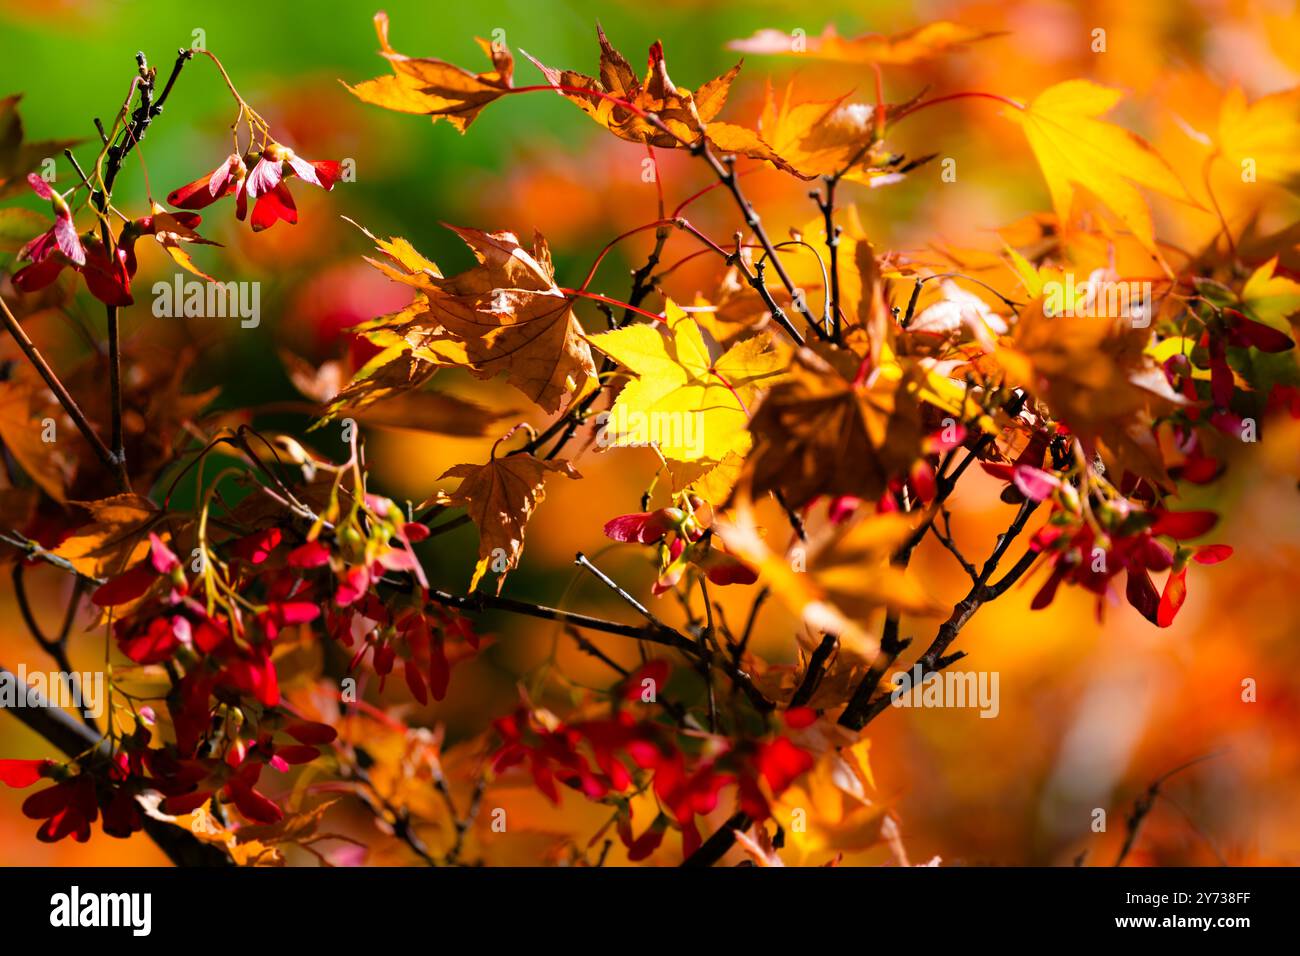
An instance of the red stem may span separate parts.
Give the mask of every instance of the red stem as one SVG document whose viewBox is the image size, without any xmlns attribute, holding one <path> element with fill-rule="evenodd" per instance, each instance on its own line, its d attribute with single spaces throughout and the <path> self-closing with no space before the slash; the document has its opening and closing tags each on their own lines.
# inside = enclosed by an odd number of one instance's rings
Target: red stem
<svg viewBox="0 0 1300 956">
<path fill-rule="evenodd" d="M 885 107 L 883 91 L 883 73 L 879 63 L 873 63 L 875 78 L 875 85 L 876 107 L 873 118 L 873 138 L 880 141 L 883 137 L 885 122 Z"/>
<path fill-rule="evenodd" d="M 620 300 L 584 290 L 561 287 L 558 290 L 567 295 L 581 297 L 604 303 L 619 308 L 630 310 L 635 313 L 658 322 L 664 322 L 663 317 Z"/>
<path fill-rule="evenodd" d="M 672 218 L 678 217 L 683 209 L 708 193 L 724 185 L 722 181 L 718 180 L 706 186 L 689 196 L 684 200 L 672 211 Z M 761 168 L 761 166 L 754 166 L 742 171 L 736 173 L 737 178 L 754 172 Z"/>
<path fill-rule="evenodd" d="M 617 243 L 640 232 L 668 225 L 680 228 L 698 239 L 708 247 L 705 251 L 713 251 L 727 259 L 729 254 L 721 247 L 687 220 L 679 218 L 664 218 L 632 228 L 610 240 L 603 248 L 592 265 L 580 289 L 585 292 L 603 260 Z"/>
<path fill-rule="evenodd" d="M 656 228 L 668 224 L 672 224 L 672 220 L 660 219 L 630 229 L 610 240 L 602 249 L 593 263 L 581 287 L 582 291 L 587 289 L 603 260 L 617 243 L 640 232 Z"/>
<path fill-rule="evenodd" d="M 1022 111 L 1026 109 L 1025 105 L 1013 99 L 997 94 L 980 91 L 961 91 L 921 102 L 903 110 L 893 117 L 893 122 L 897 123 L 906 117 L 931 106 L 960 99 L 973 98 L 980 98 L 993 100 L 1013 107 Z"/>
<path fill-rule="evenodd" d="M 665 277 L 687 262 L 714 251 L 711 249 L 701 249 L 687 255 L 673 263 L 658 274 L 659 279 Z M 760 249 L 763 247 L 756 243 L 747 243 L 742 245 L 742 248 L 755 249 Z"/>
</svg>

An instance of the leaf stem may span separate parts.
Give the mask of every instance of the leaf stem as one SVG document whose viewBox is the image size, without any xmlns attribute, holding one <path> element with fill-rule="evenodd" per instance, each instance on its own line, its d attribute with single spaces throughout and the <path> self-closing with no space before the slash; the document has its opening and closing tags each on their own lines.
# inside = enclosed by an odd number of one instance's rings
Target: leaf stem
<svg viewBox="0 0 1300 956">
<path fill-rule="evenodd" d="M 1011 98 L 998 94 L 981 91 L 960 91 L 916 103 L 898 112 L 892 119 L 895 124 L 906 117 L 933 106 L 961 99 L 976 98 L 988 99 L 1005 104 L 1022 111 L 1026 109 L 1025 104 Z"/>
</svg>

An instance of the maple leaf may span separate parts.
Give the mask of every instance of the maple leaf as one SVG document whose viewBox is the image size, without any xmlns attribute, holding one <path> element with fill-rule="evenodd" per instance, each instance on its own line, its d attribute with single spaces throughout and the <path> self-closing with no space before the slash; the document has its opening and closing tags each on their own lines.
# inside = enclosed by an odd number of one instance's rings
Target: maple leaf
<svg viewBox="0 0 1300 956">
<path fill-rule="evenodd" d="M 145 814 L 152 819 L 179 827 L 204 844 L 216 846 L 228 853 L 236 866 L 281 866 L 284 862 L 282 854 L 272 845 L 256 839 L 244 830 L 276 830 L 270 827 L 242 827 L 237 831 L 229 829 L 203 806 L 190 813 L 179 815 L 168 814 L 161 808 L 165 798 L 157 790 L 147 790 L 137 795 L 136 800 Z"/>
<path fill-rule="evenodd" d="M 240 844 L 248 844 L 253 841 L 265 846 L 280 844 L 302 845 L 316 835 L 325 815 L 339 799 L 325 799 L 311 808 L 289 813 L 285 817 L 273 824 L 248 825 L 241 827 L 238 832 L 238 840 Z"/>
<path fill-rule="evenodd" d="M 601 51 L 596 79 L 573 71 L 553 69 L 524 52 L 558 92 L 578 105 L 582 110 L 621 139 L 660 148 L 688 148 L 705 137 L 717 151 L 770 161 L 779 167 L 794 172 L 756 131 L 740 125 L 713 121 L 726 102 L 730 87 L 741 67 L 740 63 L 692 92 L 677 88 L 668 75 L 662 45 L 658 40 L 649 49 L 649 69 L 644 82 L 639 80 L 628 61 L 611 45 L 601 26 L 597 28 Z M 629 104 L 633 109 L 619 105 L 615 100 Z M 645 117 L 657 117 L 658 126 Z"/>
<path fill-rule="evenodd" d="M 688 90 L 679 90 L 668 76 L 661 43 L 657 41 L 650 47 L 648 72 L 644 81 L 640 81 L 628 61 L 610 43 L 602 27 L 597 25 L 597 34 L 601 50 L 597 78 L 589 77 L 573 71 L 552 69 L 524 52 L 557 91 L 575 103 L 597 122 L 624 140 L 665 148 L 675 148 L 698 141 L 705 124 L 714 118 L 725 103 L 730 86 L 740 68 L 740 64 L 703 85 L 693 94 Z M 643 113 L 656 115 L 667 130 L 656 127 L 636 112 L 615 104 L 611 99 L 622 100 Z M 602 95 L 581 92 L 589 90 Z"/>
<path fill-rule="evenodd" d="M 354 417 L 376 404 L 392 400 L 400 396 L 423 388 L 438 370 L 438 364 L 414 355 L 409 344 L 403 340 L 384 349 L 354 373 L 352 380 L 336 392 L 322 416 L 309 430 L 316 430 L 346 411 Z"/>
<path fill-rule="evenodd" d="M 918 383 L 916 374 L 906 375 L 896 363 L 873 377 L 859 376 L 862 360 L 850 351 L 815 344 L 796 353 L 788 379 L 774 388 L 762 403 L 751 425 L 757 444 L 749 460 L 756 494 L 782 490 L 790 507 L 799 509 L 820 495 L 847 495 L 874 502 L 883 494 L 890 479 L 906 473 L 920 455 L 922 435 L 920 410 L 914 394 Z"/>
<path fill-rule="evenodd" d="M 45 159 L 60 154 L 64 148 L 75 145 L 82 141 L 75 139 L 24 143 L 24 127 L 17 107 L 23 94 L 13 94 L 0 99 L 0 200 L 25 191 L 27 175 L 37 169 Z"/>
<path fill-rule="evenodd" d="M 743 473 L 745 457 L 737 452 L 730 452 L 718 463 L 705 460 L 690 462 L 669 461 L 668 466 L 673 494 L 689 491 L 706 501 L 719 506 L 726 502 Z"/>
<path fill-rule="evenodd" d="M 848 94 L 829 101 L 792 102 L 793 84 L 788 84 L 782 97 L 778 100 L 769 81 L 766 87 L 764 106 L 760 116 L 756 141 L 771 152 L 772 156 L 761 155 L 759 151 L 746 153 L 755 158 L 766 158 L 779 167 L 806 179 L 830 175 L 874 186 L 897 182 L 904 173 L 930 158 L 908 163 L 904 157 L 888 154 L 879 144 L 880 133 L 889 115 L 906 105 L 886 105 L 880 116 L 875 105 L 848 102 Z M 742 151 L 729 144 L 718 124 L 711 124 L 707 133 L 719 146 L 731 152 Z"/>
<path fill-rule="evenodd" d="M 879 271 L 874 264 L 874 252 L 869 241 L 857 207 L 847 204 L 837 215 L 841 231 L 838 244 L 839 306 L 842 317 L 850 322 L 858 315 L 865 290 L 868 301 L 873 298 L 879 284 Z M 752 323 L 754 313 L 761 317 L 766 311 L 766 305 L 743 280 L 736 289 L 729 272 L 726 286 L 715 297 L 718 303 L 714 319 L 717 324 L 735 323 L 741 319 Z M 824 274 L 822 261 L 811 255 L 796 255 L 789 259 L 787 267 L 796 288 L 804 289 L 810 302 L 824 306 L 827 290 L 823 287 L 828 275 Z M 819 215 L 792 231 L 816 246 L 824 240 L 824 217 Z M 820 299 L 811 293 L 822 291 Z M 869 177 L 872 170 L 863 170 Z M 852 262 L 857 268 L 847 268 Z M 773 290 L 775 295 L 785 290 Z"/>
<path fill-rule="evenodd" d="M 411 306 L 381 321 L 363 325 L 360 331 L 377 344 L 390 350 L 382 361 L 399 363 L 394 371 L 409 373 L 412 386 L 424 384 L 436 366 L 463 366 L 481 380 L 505 373 L 507 380 L 545 410 L 554 413 L 563 402 L 585 394 L 596 382 L 596 367 L 572 306 L 574 299 L 555 284 L 551 254 L 543 236 L 536 234 L 531 252 L 522 246 L 515 235 L 448 226 L 471 248 L 479 265 L 455 276 L 444 278 L 433 263 L 418 254 L 405 240 L 374 240 L 396 266 L 371 260 L 384 274 L 421 290 Z M 378 357 L 357 375 L 358 380 L 380 368 Z M 401 388 L 390 383 L 385 389 Z"/>
<path fill-rule="evenodd" d="M 1155 418 L 1170 413 L 1185 402 L 1169 385 L 1162 369 L 1145 349 L 1149 330 L 1133 327 L 1124 319 L 1049 317 L 1044 310 L 1044 301 L 1040 297 L 1021 310 L 1009 341 L 995 353 L 996 362 L 1005 370 L 1011 383 L 1026 388 L 1088 445 L 1100 442 L 1116 465 L 1152 482 L 1157 488 L 1173 488 L 1151 429 Z"/>
<path fill-rule="evenodd" d="M 803 861 L 813 854 L 860 851 L 880 842 L 886 806 L 870 799 L 869 792 L 874 786 L 868 761 L 869 739 L 863 739 L 847 747 L 827 750 L 819 756 L 813 768 L 779 797 L 774 807 L 774 816 L 787 828 L 790 849 Z M 802 808 L 807 826 L 793 827 L 794 811 Z"/>
<path fill-rule="evenodd" d="M 708 296 L 697 295 L 692 304 L 692 314 L 701 328 L 721 344 L 729 345 L 738 339 L 771 322 L 771 314 L 765 301 L 745 279 L 738 265 L 731 265 L 721 276 Z M 814 262 L 805 270 L 811 281 L 799 284 L 800 288 L 814 288 L 822 282 L 822 272 Z M 753 260 L 752 250 L 741 249 L 741 260 L 747 269 L 752 268 Z M 791 271 L 794 275 L 806 257 L 795 257 L 791 262 Z M 770 290 L 774 298 L 783 305 L 783 288 Z"/>
<path fill-rule="evenodd" d="M 828 24 L 820 36 L 808 37 L 801 34 L 789 34 L 773 29 L 761 29 L 749 38 L 730 41 L 727 48 L 747 53 L 797 55 L 824 60 L 853 63 L 871 63 L 885 65 L 907 65 L 956 51 L 971 43 L 999 35 L 995 32 L 978 30 L 949 21 L 935 21 L 895 35 L 868 33 L 850 38 L 841 38 L 833 24 Z"/>
<path fill-rule="evenodd" d="M 1083 80 L 1069 80 L 1045 89 L 1022 110 L 1007 112 L 1008 118 L 1022 126 L 1046 180 L 1056 214 L 1062 223 L 1069 223 L 1075 205 L 1077 188 L 1082 188 L 1114 214 L 1151 253 L 1158 256 L 1150 213 L 1135 183 L 1198 206 L 1168 164 L 1147 141 L 1135 133 L 1099 119 L 1117 105 L 1124 93 Z"/>
<path fill-rule="evenodd" d="M 61 427 L 63 422 L 61 409 L 56 413 L 45 389 L 19 380 L 0 381 L 0 441 L 29 477 L 47 494 L 56 501 L 63 502 L 75 470 L 75 462 L 58 443 L 47 439 L 46 421 L 57 421 Z"/>
<path fill-rule="evenodd" d="M 544 498 L 544 482 L 550 474 L 559 474 L 575 479 L 582 477 L 567 460 L 541 460 L 530 454 L 522 453 L 496 458 L 494 445 L 493 457 L 485 465 L 461 464 L 446 471 L 440 478 L 462 478 L 460 486 L 452 494 L 439 493 L 430 503 L 447 506 L 464 506 L 479 531 L 479 559 L 469 587 L 472 592 L 489 568 L 498 573 L 497 590 L 499 595 L 507 572 L 517 567 L 523 549 L 525 527 L 535 508 Z"/>
<path fill-rule="evenodd" d="M 765 332 L 739 342 L 715 359 L 694 319 L 670 301 L 665 308 L 667 330 L 656 324 L 637 324 L 588 337 L 588 342 L 638 376 L 625 385 L 611 410 L 606 430 L 611 445 L 621 447 L 654 444 L 665 458 L 686 462 L 702 460 L 720 462 L 730 453 L 744 453 L 749 447 L 748 417 L 760 392 L 776 383 L 784 372 L 789 355 Z"/>
<path fill-rule="evenodd" d="M 1285 184 L 1294 190 L 1300 181 L 1300 86 L 1271 94 L 1249 103 L 1241 87 L 1234 85 L 1225 96 L 1221 105 L 1214 142 L 1224 158 L 1240 169 L 1248 159 L 1260 178 Z"/>
<path fill-rule="evenodd" d="M 863 629 L 863 622 L 872 612 L 885 607 L 897 613 L 934 614 L 942 607 L 924 591 L 912 571 L 891 563 L 894 553 L 913 534 L 919 515 L 896 512 L 871 515 L 853 522 L 828 527 L 805 543 L 797 540 L 786 553 L 778 553 L 768 545 L 754 513 L 749 489 L 742 486 L 737 492 L 731 517 L 716 519 L 714 529 L 729 551 L 756 571 L 761 582 L 814 632 L 837 634 L 843 648 L 861 659 L 868 659 L 878 651 L 878 640 Z"/>
<path fill-rule="evenodd" d="M 77 503 L 90 513 L 91 520 L 60 544 L 54 553 L 67 560 L 83 575 L 99 578 L 115 575 L 143 559 L 150 549 L 148 532 L 161 516 L 161 512 L 151 501 L 138 495 L 127 493 L 95 501 Z"/>
<path fill-rule="evenodd" d="M 144 340 L 133 342 L 123 354 L 130 363 L 131 375 L 123 379 L 123 438 L 133 477 L 147 488 L 161 469 L 174 463 L 178 444 L 190 438 L 190 426 L 201 419 L 201 412 L 220 391 L 220 385 L 197 393 L 181 392 L 198 353 L 192 348 L 176 348 L 174 344 Z M 108 393 L 102 388 L 104 369 L 102 359 L 91 354 L 63 379 L 71 394 L 82 396 L 82 407 L 93 424 L 98 422 L 105 435 L 113 416 Z M 87 445 L 76 481 L 69 493 L 72 497 L 93 498 L 102 493 L 104 476 Z"/>
<path fill-rule="evenodd" d="M 363 396 L 356 393 L 343 397 L 347 375 L 343 361 L 329 360 L 317 367 L 298 356 L 281 350 L 281 360 L 292 383 L 304 396 L 318 403 L 330 405 L 329 417 L 346 412 L 361 423 L 383 427 L 466 437 L 485 436 L 489 427 L 503 418 L 517 416 L 519 411 L 512 409 L 498 411 L 449 393 L 397 388 L 380 403 L 374 392 L 375 385 L 392 363 L 386 363 L 376 374 L 360 380 L 371 384 L 371 391 Z"/>
<path fill-rule="evenodd" d="M 1240 294 L 1240 300 L 1244 308 L 1253 319 L 1288 335 L 1292 334 L 1289 318 L 1300 310 L 1300 283 L 1284 275 L 1277 275 L 1278 260 L 1275 256 L 1255 270 L 1247 280 Z"/>
<path fill-rule="evenodd" d="M 411 57 L 396 52 L 388 42 L 388 16 L 381 11 L 373 17 L 383 55 L 395 73 L 346 87 L 363 101 L 394 111 L 430 115 L 434 122 L 444 118 L 463 134 L 484 107 L 512 89 L 513 58 L 506 46 L 475 38 L 494 66 L 492 71 L 477 74 L 439 59 Z"/>
</svg>

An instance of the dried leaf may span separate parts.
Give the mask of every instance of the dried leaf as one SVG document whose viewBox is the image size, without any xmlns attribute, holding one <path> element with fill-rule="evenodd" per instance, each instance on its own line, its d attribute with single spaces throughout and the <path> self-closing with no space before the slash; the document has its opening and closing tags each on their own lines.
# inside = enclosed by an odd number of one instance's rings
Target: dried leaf
<svg viewBox="0 0 1300 956">
<path fill-rule="evenodd" d="M 114 576 L 144 558 L 149 549 L 148 532 L 162 514 L 151 501 L 136 494 L 122 494 L 100 500 L 76 503 L 90 512 L 91 521 L 61 543 L 54 553 L 68 560 L 82 574 L 96 578 Z"/>
<path fill-rule="evenodd" d="M 396 52 L 388 42 L 388 16 L 381 11 L 375 15 L 374 21 L 381 47 L 381 53 L 389 62 L 395 74 L 366 81 L 346 88 L 363 101 L 394 111 L 430 115 L 434 121 L 445 118 L 463 134 L 485 106 L 511 90 L 514 59 L 506 47 L 478 38 L 478 43 L 494 66 L 492 71 L 477 74 L 438 59 L 410 57 Z"/>
<path fill-rule="evenodd" d="M 750 458 L 755 494 L 781 490 L 790 506 L 799 510 L 815 497 L 848 495 L 870 501 L 878 500 L 892 477 L 905 473 L 920 454 L 922 434 L 919 404 L 907 391 L 917 389 L 916 375 L 906 375 L 895 365 L 859 382 L 858 369 L 862 361 L 853 353 L 817 345 L 798 352 L 790 368 L 790 378 L 771 391 L 750 423 L 757 444 Z"/>
<path fill-rule="evenodd" d="M 483 465 L 463 464 L 455 466 L 440 476 L 462 478 L 460 486 L 451 495 L 440 493 L 433 501 L 439 505 L 464 506 L 479 531 L 479 560 L 469 587 L 473 591 L 489 568 L 498 573 L 497 594 L 502 589 L 507 571 L 516 568 L 523 549 L 525 527 L 535 508 L 544 498 L 544 482 L 554 472 L 575 479 L 582 477 L 569 462 L 562 460 L 547 461 L 522 453 L 493 459 Z"/>
<path fill-rule="evenodd" d="M 556 285 L 549 249 L 542 235 L 535 235 L 532 251 L 526 250 L 511 232 L 490 233 L 450 226 L 470 247 L 480 264 L 455 276 L 444 278 L 402 239 L 379 244 L 401 271 L 394 276 L 422 290 L 409 308 L 361 329 L 371 340 L 393 351 L 384 354 L 386 361 L 406 362 L 397 368 L 410 374 L 410 385 L 386 384 L 385 389 L 394 391 L 424 383 L 437 365 L 460 365 L 482 380 L 504 373 L 510 382 L 549 413 L 582 395 L 597 382 L 595 365 L 568 296 Z M 380 367 L 374 359 L 355 379 L 360 380 Z M 395 272 L 389 265 L 380 266 L 391 275 Z"/>
</svg>

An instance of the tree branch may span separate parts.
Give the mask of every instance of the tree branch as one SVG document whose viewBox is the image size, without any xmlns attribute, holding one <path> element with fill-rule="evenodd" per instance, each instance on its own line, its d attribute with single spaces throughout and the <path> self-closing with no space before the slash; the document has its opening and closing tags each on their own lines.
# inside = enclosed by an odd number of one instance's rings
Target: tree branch
<svg viewBox="0 0 1300 956">
<path fill-rule="evenodd" d="M 718 830 L 681 864 L 682 867 L 697 868 L 710 867 L 720 860 L 734 844 L 737 832 L 744 832 L 754 823 L 746 813 L 738 812 L 728 819 Z"/>
<path fill-rule="evenodd" d="M 119 141 L 107 147 L 102 188 L 92 192 L 91 200 L 100 217 L 101 240 L 110 257 L 115 246 L 109 225 L 107 212 L 115 183 L 127 155 L 144 138 L 151 123 L 161 112 L 183 67 L 193 56 L 193 50 L 181 48 L 161 95 L 154 101 L 156 71 L 150 70 L 143 51 L 136 54 L 139 77 L 140 105 L 132 114 Z M 110 383 L 110 400 L 112 421 L 111 440 L 114 469 L 124 490 L 131 490 L 124 449 L 119 316 L 117 305 L 106 305 Z"/>
<path fill-rule="evenodd" d="M 692 153 L 703 157 L 718 178 L 729 191 L 739 208 L 749 229 L 753 232 L 770 260 L 797 310 L 819 337 L 823 336 L 821 325 L 812 315 L 803 296 L 799 293 L 785 268 L 763 226 L 757 211 L 744 195 L 734 168 L 735 156 L 727 156 L 720 160 L 713 153 L 702 136 L 691 148 Z M 756 277 L 759 284 L 754 286 L 764 298 L 775 319 L 797 344 L 804 345 L 803 339 L 783 311 L 775 304 L 762 281 L 761 270 L 756 270 L 753 276 L 746 274 L 753 286 Z"/>
<path fill-rule="evenodd" d="M 16 707 L 8 710 L 19 720 L 54 746 L 68 758 L 74 758 L 104 743 L 99 735 L 41 697 L 37 696 L 37 705 L 33 707 Z M 227 855 L 214 845 L 204 843 L 183 828 L 146 816 L 143 821 L 144 831 L 176 866 L 228 866 L 233 865 Z M 0 677 L 17 682 L 17 676 L 0 665 Z"/>
<path fill-rule="evenodd" d="M 947 667 L 964 656 L 964 652 L 944 657 L 945 652 L 965 625 L 983 604 L 1001 595 L 1033 564 L 1039 553 L 1030 549 L 996 585 L 987 584 L 1013 540 L 1021 533 L 1040 502 L 1025 500 L 1005 533 L 999 536 L 995 549 L 985 563 L 968 593 L 954 608 L 950 616 L 940 627 L 935 637 L 919 659 L 922 678 Z M 881 668 L 879 659 L 857 689 L 839 720 L 839 724 L 858 731 L 889 706 L 891 698 L 888 693 L 872 699 L 877 684 L 892 661 L 907 644 L 903 643 Z M 881 642 L 881 658 L 887 657 L 886 638 L 890 636 L 890 620 L 896 634 L 897 620 L 889 617 L 886 622 L 886 635 Z"/>
</svg>

